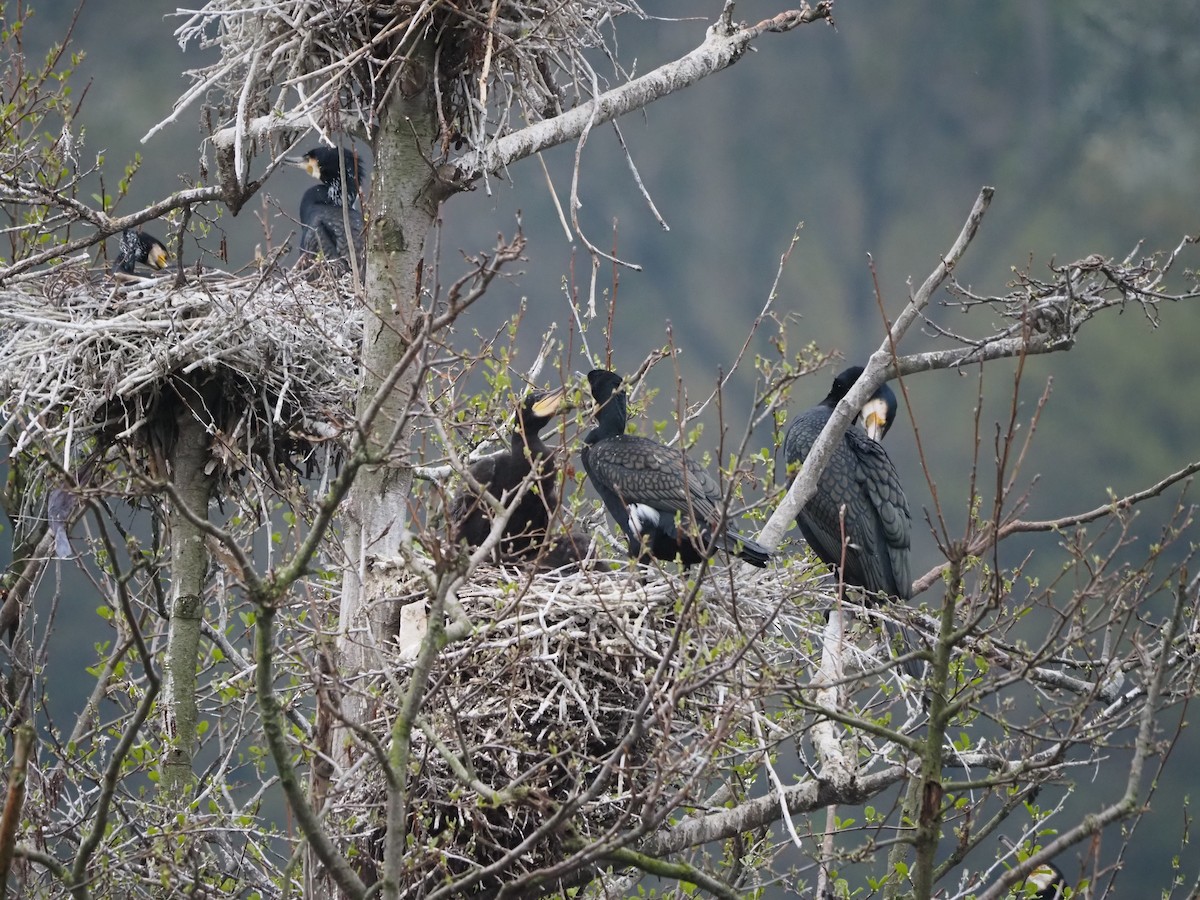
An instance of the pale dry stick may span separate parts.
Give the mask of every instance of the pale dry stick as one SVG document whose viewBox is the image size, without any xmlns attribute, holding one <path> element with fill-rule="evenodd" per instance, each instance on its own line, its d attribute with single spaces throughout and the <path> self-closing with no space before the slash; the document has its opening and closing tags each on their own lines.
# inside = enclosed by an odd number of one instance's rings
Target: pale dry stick
<svg viewBox="0 0 1200 900">
<path fill-rule="evenodd" d="M 583 243 L 592 259 L 591 299 L 590 308 L 594 308 L 595 288 L 600 259 L 605 259 L 617 265 L 624 266 L 635 271 L 643 271 L 641 266 L 618 258 L 601 250 L 587 237 L 579 222 L 577 212 L 583 206 L 579 193 L 579 182 L 582 165 L 582 154 L 592 130 L 598 122 L 596 117 L 601 109 L 597 106 L 592 106 L 591 115 L 585 123 L 576 143 L 570 193 L 570 209 L 571 221 L 575 233 Z M 592 95 L 598 97 L 601 93 L 597 77 L 593 71 Z"/>
<path fill-rule="evenodd" d="M 561 225 L 568 243 L 573 242 L 573 235 L 565 214 L 542 153 L 536 155 L 546 181 L 548 190 Z"/>
<path fill-rule="evenodd" d="M 835 610 L 829 614 L 823 639 L 823 652 L 817 677 L 817 702 L 824 708 L 837 710 L 841 708 L 841 686 L 844 675 L 842 654 L 844 633 L 841 614 Z M 819 717 L 813 724 L 810 732 L 820 763 L 821 778 L 828 781 L 837 789 L 844 789 L 854 781 L 855 767 L 848 759 L 849 754 L 838 737 L 839 724 L 833 718 Z M 826 809 L 826 827 L 822 842 L 818 868 L 816 897 L 828 896 L 829 864 L 832 857 L 834 826 L 836 819 L 837 803 L 830 803 Z"/>
<path fill-rule="evenodd" d="M 609 121 L 686 87 L 737 62 L 746 52 L 754 41 L 766 33 L 778 33 L 790 31 L 802 25 L 831 18 L 833 4 L 821 1 L 814 6 L 785 11 L 771 18 L 743 28 L 727 28 L 723 34 L 717 27 L 710 28 L 703 43 L 693 51 L 553 118 L 543 120 L 493 141 L 489 146 L 471 151 L 452 163 L 457 171 L 457 182 L 472 182 L 485 172 L 495 172 L 520 159 L 580 136 L 587 128 Z"/>
<path fill-rule="evenodd" d="M 803 849 L 801 840 L 797 832 L 792 818 L 787 809 L 785 798 L 785 787 L 770 760 L 770 755 L 767 751 L 766 741 L 762 731 L 760 714 L 756 711 L 752 717 L 752 722 L 755 736 L 759 743 L 759 751 L 763 764 L 767 771 L 780 804 L 780 816 L 784 823 L 793 844 L 797 849 Z M 819 888 L 817 896 L 823 896 Z"/>
<path fill-rule="evenodd" d="M 490 72 L 495 44 L 495 26 L 498 12 L 499 0 L 493 0 L 488 18 L 486 31 L 487 33 L 484 56 L 479 76 L 479 104 L 481 108 L 486 110 L 488 97 L 487 95 L 488 79 Z"/>
<path fill-rule="evenodd" d="M 960 260 L 974 237 L 993 196 L 994 188 L 984 187 L 980 192 L 961 232 L 944 259 L 936 266 L 900 314 L 879 349 L 871 355 L 863 374 L 837 406 L 806 458 L 805 464 L 785 496 L 758 536 L 758 541 L 772 551 L 777 547 L 799 511 L 815 492 L 818 480 L 832 455 L 837 444 L 853 422 L 865 402 L 882 383 L 892 360 L 891 348 L 898 345 L 905 333 L 918 319 L 932 297 Z"/>
<path fill-rule="evenodd" d="M 661 227 L 663 231 L 671 231 L 669 226 L 658 210 L 642 180 L 638 169 L 618 124 L 614 120 L 612 124 L 632 177 L 636 186 L 646 202 L 652 214 Z"/>
</svg>

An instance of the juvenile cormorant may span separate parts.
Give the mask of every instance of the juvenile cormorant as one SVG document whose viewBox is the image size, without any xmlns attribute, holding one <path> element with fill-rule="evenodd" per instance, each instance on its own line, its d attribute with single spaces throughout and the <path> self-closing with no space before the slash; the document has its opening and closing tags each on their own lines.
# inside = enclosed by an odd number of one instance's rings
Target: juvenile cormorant
<svg viewBox="0 0 1200 900">
<path fill-rule="evenodd" d="M 527 395 L 518 410 L 516 420 L 511 431 L 509 449 L 477 460 L 469 468 L 471 475 L 494 498 L 507 505 L 537 465 L 537 472 L 517 503 L 504 528 L 499 548 L 501 559 L 533 559 L 546 543 L 547 525 L 559 502 L 556 487 L 557 468 L 551 451 L 538 434 L 555 416 L 569 408 L 566 387 L 551 391 L 538 391 Z M 492 528 L 492 507 L 469 488 L 456 496 L 451 503 L 450 516 L 456 540 L 465 541 L 471 547 L 477 547 L 485 541 Z"/>
<path fill-rule="evenodd" d="M 651 557 L 664 560 L 679 559 L 684 566 L 696 564 L 719 548 L 759 567 L 765 567 L 770 558 L 769 550 L 722 524 L 721 497 L 719 486 L 698 463 L 680 451 L 644 437 L 625 434 L 627 419 L 627 400 L 618 374 L 599 369 L 589 372 L 588 379 L 597 408 L 597 425 L 585 436 L 581 458 L 587 474 L 609 512 L 627 537 L 630 557 L 646 563 Z"/>
<path fill-rule="evenodd" d="M 909 600 L 912 593 L 909 559 L 911 520 L 907 500 L 895 469 L 882 445 L 857 424 L 853 424 L 836 446 L 812 496 L 795 518 L 801 533 L 819 559 L 840 575 L 844 584 L 899 601 Z M 788 465 L 803 463 L 838 403 L 862 375 L 862 367 L 852 367 L 838 374 L 828 395 L 816 406 L 799 415 L 790 425 L 783 445 Z M 880 388 L 867 403 L 869 422 L 883 437 L 895 416 L 896 398 L 890 389 Z M 922 666 L 916 659 L 905 663 L 907 673 L 919 678 Z M 895 625 L 884 621 L 885 627 L 894 637 Z M 904 645 L 911 642 L 900 633 Z M 883 412 L 879 414 L 877 403 L 882 404 Z"/>
<path fill-rule="evenodd" d="M 144 232 L 127 229 L 123 231 L 117 255 L 114 262 L 114 271 L 133 276 L 138 263 L 160 270 L 166 267 L 168 259 L 168 252 L 163 242 Z"/>
<path fill-rule="evenodd" d="M 300 206 L 301 237 L 300 242 L 300 260 L 303 265 L 308 265 L 319 256 L 336 263 L 343 271 L 349 267 L 350 242 L 347 238 L 344 213 L 348 213 L 355 258 L 361 261 L 363 248 L 363 220 L 359 195 L 363 174 L 356 155 L 348 150 L 321 146 L 312 149 L 303 156 L 286 160 L 320 180 L 320 184 L 308 188 L 303 195 Z M 344 191 L 342 177 L 343 168 L 346 176 Z M 347 207 L 343 211 L 343 197 Z"/>
</svg>

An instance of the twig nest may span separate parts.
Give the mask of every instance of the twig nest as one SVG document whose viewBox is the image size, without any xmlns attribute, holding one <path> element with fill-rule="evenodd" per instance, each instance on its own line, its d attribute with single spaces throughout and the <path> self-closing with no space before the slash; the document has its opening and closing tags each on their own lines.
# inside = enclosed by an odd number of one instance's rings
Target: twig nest
<svg viewBox="0 0 1200 900">
<path fill-rule="evenodd" d="M 0 328 L 5 365 L 0 372 L 0 416 L 15 452 L 32 451 L 72 467 L 81 452 L 169 443 L 171 426 L 185 408 L 202 421 L 213 438 L 213 467 L 235 472 L 256 457 L 279 463 L 340 432 L 353 407 L 361 316 L 348 278 L 334 284 L 293 281 L 277 273 L 239 277 L 215 273 L 192 278 L 179 289 L 170 275 L 120 284 L 81 269 L 0 289 Z"/>
<path fill-rule="evenodd" d="M 490 0 L 466 0 L 452 4 L 317 0 L 278 0 L 269 4 L 248 4 L 241 0 L 209 0 L 201 10 L 187 14 L 175 33 L 181 46 L 217 47 L 221 53 L 216 63 L 187 72 L 193 82 L 174 110 L 214 93 L 230 99 L 215 111 L 222 127 L 233 129 L 247 148 L 266 130 L 319 128 L 370 135 L 377 124 L 381 98 L 398 89 L 409 97 L 435 78 L 442 156 L 462 147 L 478 151 L 522 125 L 552 117 L 589 98 L 583 86 L 603 82 L 610 72 L 592 69 L 591 48 L 610 47 L 600 58 L 616 59 L 613 20 L 624 14 L 645 17 L 637 3 L 626 0 L 572 0 L 548 4 L 539 0 L 498 4 Z M 427 62 L 414 49 L 418 36 L 436 45 L 437 53 Z"/>
<path fill-rule="evenodd" d="M 476 893 L 491 894 L 499 883 L 564 857 L 579 841 L 658 816 L 684 802 L 702 802 L 715 764 L 753 731 L 750 724 L 809 663 L 809 636 L 819 620 L 809 594 L 794 587 L 805 578 L 800 568 L 747 572 L 739 562 L 732 571 L 717 565 L 698 582 L 651 568 L 533 575 L 510 569 L 481 568 L 457 595 L 474 627 L 467 638 L 446 645 L 436 657 L 413 731 L 408 802 L 407 896 L 420 896 L 433 886 L 492 865 L 529 842 L 502 870 L 475 883 Z M 368 756 L 336 806 L 362 824 L 357 842 L 362 858 L 382 861 L 385 790 L 377 762 Z M 394 648 L 383 661 L 383 670 L 365 678 L 379 706 L 372 730 L 386 748 L 414 670 L 412 651 Z M 396 595 L 419 610 L 426 601 L 427 586 L 407 569 L 394 568 Z"/>
</svg>

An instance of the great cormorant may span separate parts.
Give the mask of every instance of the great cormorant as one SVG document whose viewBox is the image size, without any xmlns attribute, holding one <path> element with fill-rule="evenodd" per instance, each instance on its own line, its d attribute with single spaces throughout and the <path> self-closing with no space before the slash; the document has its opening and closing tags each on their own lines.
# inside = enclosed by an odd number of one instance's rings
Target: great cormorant
<svg viewBox="0 0 1200 900">
<path fill-rule="evenodd" d="M 1068 885 L 1065 875 L 1052 863 L 1044 863 L 1036 868 L 1018 887 L 1017 894 L 1021 896 L 1021 888 L 1025 885 L 1033 886 L 1037 891 L 1034 897 L 1038 900 L 1061 900 L 1065 895 L 1065 890 Z"/>
<path fill-rule="evenodd" d="M 518 409 L 516 419 L 511 431 L 509 449 L 478 459 L 469 468 L 472 477 L 494 498 L 507 506 L 537 466 L 537 471 L 514 508 L 504 528 L 499 547 L 499 558 L 510 560 L 534 559 L 546 543 L 548 522 L 559 505 L 556 484 L 557 468 L 551 451 L 538 434 L 554 416 L 570 408 L 565 387 L 551 391 L 539 391 L 528 394 Z M 450 516 L 456 539 L 464 541 L 471 547 L 479 547 L 492 531 L 492 505 L 468 488 L 456 496 L 451 503 Z"/>
<path fill-rule="evenodd" d="M 166 267 L 169 256 L 166 248 L 162 241 L 144 232 L 127 229 L 123 231 L 117 255 L 114 262 L 114 271 L 133 276 L 138 263 L 160 270 Z"/>
<path fill-rule="evenodd" d="M 699 464 L 681 451 L 647 438 L 625 434 L 627 419 L 627 400 L 618 374 L 599 369 L 589 372 L 588 379 L 597 408 L 597 425 L 585 436 L 582 461 L 588 477 L 627 538 L 630 557 L 646 563 L 651 557 L 666 560 L 679 559 L 684 566 L 695 564 L 719 549 L 735 555 L 752 564 L 764 568 L 770 559 L 770 551 L 722 523 L 722 496 L 718 485 Z"/>
<path fill-rule="evenodd" d="M 363 249 L 363 219 L 359 197 L 363 174 L 356 154 L 344 149 L 320 146 L 309 150 L 304 156 L 287 160 L 321 181 L 319 185 L 309 187 L 302 196 L 299 215 L 301 224 L 300 257 L 301 264 L 307 266 L 319 256 L 336 263 L 341 271 L 348 269 L 350 248 L 344 219 L 348 215 L 355 258 L 361 261 Z M 345 173 L 344 191 L 342 176 L 343 169 Z M 343 197 L 347 206 L 343 210 Z"/>
<path fill-rule="evenodd" d="M 911 520 L 907 500 L 895 469 L 882 445 L 857 424 L 853 424 L 836 446 L 812 496 L 795 518 L 801 533 L 819 559 L 839 574 L 846 585 L 904 602 L 913 595 L 909 563 Z M 836 377 L 829 393 L 819 404 L 798 416 L 788 428 L 784 448 L 788 465 L 803 463 L 835 408 L 863 373 L 862 367 L 850 367 Z M 893 391 L 884 386 L 867 403 L 869 425 L 883 437 L 895 416 L 896 400 Z M 917 660 L 908 660 L 904 667 L 909 674 L 919 678 L 922 668 Z M 895 625 L 884 621 L 888 631 L 894 633 Z M 909 643 L 901 631 L 902 643 Z"/>
<path fill-rule="evenodd" d="M 868 435 L 873 441 L 880 442 L 891 428 L 898 410 L 898 404 L 896 396 L 890 387 L 885 383 L 879 387 L 873 395 L 865 403 L 861 412 L 861 418 L 863 426 Z M 861 374 L 861 367 L 856 367 Z"/>
<path fill-rule="evenodd" d="M 1011 888 L 1008 896 L 1012 898 L 1034 898 L 1034 900 L 1062 900 L 1069 883 L 1060 869 L 1052 863 L 1043 863 L 1036 868 L 1024 879 L 1018 882 Z M 1029 888 L 1033 889 L 1033 893 L 1029 893 Z"/>
</svg>

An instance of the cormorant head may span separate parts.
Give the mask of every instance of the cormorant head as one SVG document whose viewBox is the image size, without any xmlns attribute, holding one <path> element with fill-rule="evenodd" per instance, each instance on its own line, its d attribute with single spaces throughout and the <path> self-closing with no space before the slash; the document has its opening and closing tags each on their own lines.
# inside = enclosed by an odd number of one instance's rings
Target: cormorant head
<svg viewBox="0 0 1200 900">
<path fill-rule="evenodd" d="M 1063 892 L 1068 885 L 1065 875 L 1052 863 L 1045 863 L 1035 868 L 1019 886 L 1032 886 L 1036 892 L 1033 896 L 1039 900 L 1052 900 L 1052 898 L 1061 897 Z"/>
<path fill-rule="evenodd" d="M 525 398 L 518 414 L 522 428 L 528 434 L 536 434 L 556 415 L 571 408 L 571 404 L 567 397 L 567 387 L 562 387 L 552 390 L 530 392 Z"/>
<path fill-rule="evenodd" d="M 114 264 L 115 269 L 126 274 L 134 274 L 136 264 L 140 263 L 159 270 L 166 268 L 169 257 L 166 247 L 161 241 L 147 233 L 126 229 L 122 235 L 120 246 Z"/>
<path fill-rule="evenodd" d="M 167 248 L 162 242 L 150 235 L 141 233 L 141 241 L 146 264 L 157 270 L 165 269 L 169 258 Z"/>
<path fill-rule="evenodd" d="M 606 434 L 619 434 L 624 432 L 627 416 L 627 401 L 620 376 L 610 370 L 594 369 L 587 376 L 593 398 L 597 406 L 596 413 L 598 426 L 584 438 L 586 444 L 602 436 L 599 432 Z"/>
<path fill-rule="evenodd" d="M 607 405 L 615 396 L 617 405 L 624 406 L 625 395 L 621 388 L 622 381 L 621 377 L 611 370 L 595 369 L 588 373 L 587 377 L 593 398 L 599 407 Z"/>
<path fill-rule="evenodd" d="M 828 394 L 821 403 L 833 409 L 847 394 L 865 370 L 860 366 L 852 366 L 839 373 L 835 378 Z"/>
<path fill-rule="evenodd" d="M 868 434 L 873 440 L 880 441 L 884 437 L 894 421 L 898 408 L 898 402 L 895 394 L 886 383 L 879 387 L 863 406 L 861 413 L 863 424 Z M 854 366 L 846 369 L 837 375 L 828 394 L 821 404 L 833 409 L 843 399 L 865 371 L 862 366 Z"/>
<path fill-rule="evenodd" d="M 872 440 L 881 441 L 891 427 L 896 415 L 898 407 L 898 402 L 895 394 L 886 383 L 879 387 L 872 397 L 867 401 L 862 410 L 863 426 Z"/>
<path fill-rule="evenodd" d="M 352 205 L 357 196 L 361 173 L 356 154 L 348 150 L 322 146 L 317 146 L 300 157 L 287 157 L 286 162 L 304 169 L 310 175 L 330 187 L 341 184 L 343 163 L 347 181 L 347 195 Z M 340 198 L 330 197 L 331 202 L 340 203 Z"/>
</svg>

